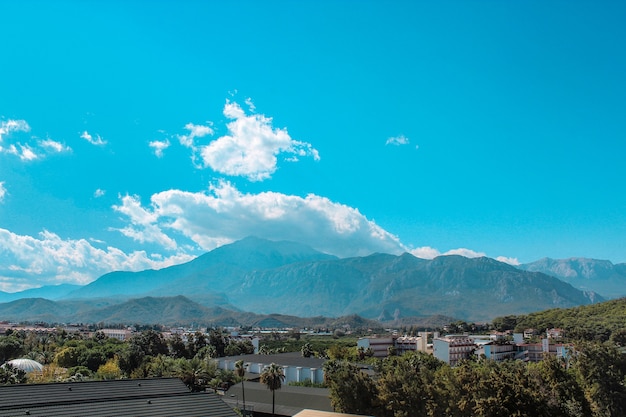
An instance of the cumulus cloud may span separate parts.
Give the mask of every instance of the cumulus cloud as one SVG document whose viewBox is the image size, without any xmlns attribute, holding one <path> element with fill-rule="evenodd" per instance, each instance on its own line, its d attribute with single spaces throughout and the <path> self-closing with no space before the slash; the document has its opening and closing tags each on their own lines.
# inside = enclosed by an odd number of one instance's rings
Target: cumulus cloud
<svg viewBox="0 0 626 417">
<path fill-rule="evenodd" d="M 128 254 L 114 247 L 98 248 L 93 246 L 85 239 L 76 240 L 64 239 L 50 231 L 43 231 L 36 237 L 15 234 L 5 229 L 0 228 L 0 289 L 14 291 L 31 287 L 63 283 L 86 284 L 106 273 L 117 270 L 136 271 L 150 268 L 157 269 L 192 260 L 190 255 L 179 254 L 163 259 L 148 256 L 144 251 L 136 251 Z"/>
<path fill-rule="evenodd" d="M 98 198 L 104 196 L 106 191 L 98 188 L 94 193 L 94 197 Z"/>
<path fill-rule="evenodd" d="M 252 181 L 260 181 L 270 178 L 277 168 L 278 155 L 285 154 L 287 160 L 297 161 L 299 157 L 311 156 L 314 160 L 319 160 L 319 152 L 308 143 L 297 141 L 291 138 L 286 129 L 274 128 L 272 124 L 272 118 L 259 114 L 247 115 L 243 109 L 236 103 L 227 101 L 223 111 L 224 115 L 233 121 L 227 124 L 228 134 L 220 137 L 207 145 L 200 148 L 200 153 L 205 167 L 209 167 L 217 172 L 228 175 L 245 177 Z M 248 98 L 249 106 L 254 108 Z"/>
<path fill-rule="evenodd" d="M 436 249 L 431 247 L 426 246 L 412 249 L 411 248 L 410 253 L 419 258 L 426 259 L 433 259 L 439 256 L 454 255 L 458 255 L 470 258 L 484 257 L 487 256 L 484 252 L 478 252 L 470 249 L 464 248 L 453 249 L 443 253 Z M 520 264 L 517 258 L 513 258 L 501 256 L 497 256 L 496 260 L 515 266 Z"/>
<path fill-rule="evenodd" d="M 485 253 L 481 252 L 477 252 L 473 250 L 465 248 L 457 248 L 459 249 L 454 249 L 450 250 L 443 255 L 459 255 L 464 257 L 471 258 L 485 257 L 486 255 Z"/>
<path fill-rule="evenodd" d="M 437 249 L 427 246 L 423 247 L 421 247 L 410 250 L 410 253 L 415 256 L 422 259 L 433 259 L 438 256 L 442 255 Z"/>
<path fill-rule="evenodd" d="M 138 196 L 127 196 L 122 197 L 122 204 L 119 206 L 113 206 L 114 210 L 126 215 L 130 219 L 131 225 L 121 229 L 112 229 L 119 231 L 126 236 L 135 240 L 141 243 L 149 242 L 158 244 L 167 249 L 173 250 L 177 248 L 176 241 L 163 232 L 157 223 L 158 219 L 158 215 L 143 208 Z"/>
<path fill-rule="evenodd" d="M 85 131 L 79 136 L 83 139 L 84 139 L 90 143 L 97 146 L 102 146 L 106 144 L 107 142 L 98 134 L 95 135 L 95 137 L 86 131 Z"/>
<path fill-rule="evenodd" d="M 287 240 L 305 242 L 318 250 L 340 256 L 362 256 L 377 252 L 400 254 L 406 250 L 397 237 L 389 233 L 363 215 L 356 209 L 313 194 L 302 197 L 274 192 L 264 192 L 257 194 L 242 193 L 226 180 L 210 186 L 209 191 L 195 193 L 176 190 L 163 191 L 152 196 L 149 209 L 142 207 L 137 197 L 125 196 L 120 206 L 116 206 L 115 210 L 128 216 L 131 225 L 119 231 L 132 238 L 144 242 L 159 243 L 166 247 L 175 248 L 174 240 L 167 236 L 177 234 L 190 240 L 203 250 L 210 250 L 227 243 L 252 235 L 273 240 Z"/>
<path fill-rule="evenodd" d="M 385 144 L 388 145 L 393 145 L 398 146 L 405 145 L 409 144 L 409 139 L 403 135 L 402 135 L 397 136 L 388 138 Z"/>
<path fill-rule="evenodd" d="M 6 183 L 4 181 L 0 181 L 0 202 L 1 204 L 4 200 L 7 191 L 4 184 Z"/>
<path fill-rule="evenodd" d="M 164 150 L 168 148 L 170 144 L 169 140 L 161 141 L 156 140 L 154 141 L 149 142 L 149 146 L 153 149 L 154 153 L 158 158 L 162 158 L 163 156 Z"/>
</svg>

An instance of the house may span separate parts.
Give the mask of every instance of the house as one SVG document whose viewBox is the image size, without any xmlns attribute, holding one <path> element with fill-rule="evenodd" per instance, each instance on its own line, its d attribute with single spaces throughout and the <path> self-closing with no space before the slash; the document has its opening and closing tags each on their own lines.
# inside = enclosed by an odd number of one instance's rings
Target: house
<svg viewBox="0 0 626 417">
<path fill-rule="evenodd" d="M 365 349 L 365 350 L 370 349 L 373 357 L 379 358 L 383 358 L 388 356 L 390 348 L 395 346 L 395 337 L 362 337 L 357 340 L 357 347 Z"/>
<path fill-rule="evenodd" d="M 235 417 L 239 416 L 223 400 L 219 395 L 211 393 L 192 393 L 179 378 L 155 378 L 153 379 L 135 379 L 39 384 L 24 384 L 0 386 L 0 417 L 19 416 L 73 417 L 78 416 L 103 417 L 107 416 L 128 417 L 194 417 Z"/>
<path fill-rule="evenodd" d="M 387 337 L 362 337 L 357 340 L 357 347 L 365 349 L 371 349 L 373 357 L 380 358 L 387 357 L 389 354 L 389 349 L 391 348 L 395 349 L 396 353 L 399 355 L 409 351 L 420 351 L 427 352 L 429 349 L 427 343 L 428 332 L 420 332 L 418 336 L 399 336 L 395 335 Z"/>
<path fill-rule="evenodd" d="M 470 358 L 474 353 L 477 348 L 476 342 L 467 335 L 448 335 L 443 337 L 438 337 L 433 340 L 433 353 L 435 357 L 453 366 L 457 365 L 459 361 Z"/>
<path fill-rule="evenodd" d="M 264 369 L 273 363 L 281 366 L 285 375 L 285 384 L 292 382 L 303 382 L 308 380 L 314 383 L 322 383 L 324 379 L 323 365 L 327 360 L 313 357 L 306 358 L 302 356 L 300 352 L 290 352 L 278 354 L 268 355 L 251 354 L 218 358 L 214 359 L 219 369 L 230 370 L 234 370 L 236 362 L 240 360 L 244 362 L 249 379 L 254 379 L 259 378 Z"/>
<path fill-rule="evenodd" d="M 112 338 L 122 341 L 128 340 L 132 335 L 133 333 L 131 330 L 127 329 L 102 329 L 98 331 L 102 333 L 107 337 Z"/>
</svg>

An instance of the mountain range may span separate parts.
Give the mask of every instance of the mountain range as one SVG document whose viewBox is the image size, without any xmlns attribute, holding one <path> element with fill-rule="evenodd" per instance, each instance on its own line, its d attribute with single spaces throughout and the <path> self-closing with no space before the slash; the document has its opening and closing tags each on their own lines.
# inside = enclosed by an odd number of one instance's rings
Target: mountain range
<svg viewBox="0 0 626 417">
<path fill-rule="evenodd" d="M 249 314 L 279 314 L 291 317 L 338 317 L 354 315 L 384 321 L 412 318 L 416 322 L 434 316 L 473 321 L 487 321 L 497 316 L 527 313 L 555 307 L 571 307 L 605 300 L 588 285 L 584 291 L 545 272 L 555 273 L 547 267 L 540 271 L 540 265 L 527 264 L 518 268 L 489 258 L 468 258 L 452 255 L 428 260 L 417 258 L 407 253 L 400 255 L 381 254 L 343 259 L 319 252 L 305 245 L 293 242 L 277 242 L 250 237 L 209 252 L 189 262 L 163 269 L 134 272 L 112 272 L 83 287 L 54 287 L 31 290 L 23 296 L 40 297 L 30 301 L 23 299 L 0 305 L 0 319 L 53 321 L 116 322 L 139 323 L 138 317 L 149 317 L 160 322 L 209 322 L 217 318 L 220 322 L 248 323 L 263 319 Z M 591 284 L 601 280 L 605 289 L 618 288 L 624 264 L 613 265 L 614 274 L 602 280 L 590 275 L 584 283 Z M 155 307 L 151 310 L 146 304 L 152 303 Z"/>
<path fill-rule="evenodd" d="M 626 263 L 614 264 L 607 260 L 600 260 L 584 258 L 554 259 L 544 258 L 535 262 L 521 265 L 518 267 L 528 271 L 541 272 L 556 277 L 566 282 L 579 289 L 586 290 L 591 290 L 607 298 L 613 299 L 626 296 Z"/>
</svg>

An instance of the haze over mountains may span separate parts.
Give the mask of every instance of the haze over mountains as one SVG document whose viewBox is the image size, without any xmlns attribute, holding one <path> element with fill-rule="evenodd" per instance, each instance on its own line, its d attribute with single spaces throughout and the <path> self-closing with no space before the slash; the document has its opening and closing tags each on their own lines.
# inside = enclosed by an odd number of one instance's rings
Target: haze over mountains
<svg viewBox="0 0 626 417">
<path fill-rule="evenodd" d="M 211 322 L 246 323 L 263 320 L 253 314 L 278 314 L 303 317 L 323 316 L 330 317 L 358 315 L 368 319 L 389 320 L 414 317 L 416 321 L 435 315 L 471 321 L 487 321 L 497 316 L 527 313 L 555 307 L 571 307 L 605 300 L 593 290 L 601 287 L 610 298 L 619 296 L 626 278 L 622 273 L 626 268 L 624 264 L 613 265 L 604 261 L 585 260 L 583 269 L 580 260 L 556 261 L 544 260 L 518 268 L 489 258 L 468 258 L 452 255 L 425 260 L 406 253 L 401 256 L 382 254 L 342 259 L 316 251 L 305 245 L 292 242 L 276 242 L 250 237 L 209 252 L 187 263 L 158 270 L 108 273 L 84 287 L 66 286 L 49 287 L 21 292 L 22 297 L 41 297 L 36 301 L 24 299 L 0 305 L 0 319 L 58 322 L 75 321 L 137 322 L 147 318 L 167 322 Z M 584 291 L 544 272 L 576 271 L 577 275 L 568 277 L 573 284 L 586 283 Z M 21 295 L 2 293 L 0 300 L 15 299 Z"/>
<path fill-rule="evenodd" d="M 583 258 L 556 259 L 545 258 L 531 263 L 519 265 L 519 268 L 529 271 L 540 272 L 554 276 L 566 282 L 579 289 L 586 290 L 591 290 L 607 298 L 615 298 L 626 296 L 626 263 L 614 264 L 609 261 Z"/>
</svg>

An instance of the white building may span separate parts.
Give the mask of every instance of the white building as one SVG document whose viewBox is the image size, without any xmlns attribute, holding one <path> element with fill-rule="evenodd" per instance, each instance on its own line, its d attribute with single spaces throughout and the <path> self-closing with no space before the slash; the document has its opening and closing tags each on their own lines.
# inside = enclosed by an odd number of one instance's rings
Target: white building
<svg viewBox="0 0 626 417">
<path fill-rule="evenodd" d="M 435 338 L 433 341 L 434 356 L 439 359 L 455 367 L 461 359 L 467 359 L 472 355 L 473 355 L 477 347 L 473 339 L 472 339 L 466 335 L 447 335 L 447 336 Z"/>
</svg>

